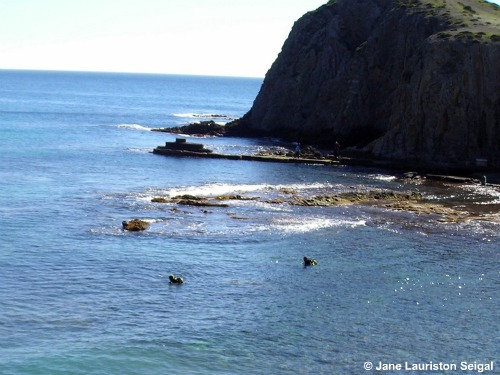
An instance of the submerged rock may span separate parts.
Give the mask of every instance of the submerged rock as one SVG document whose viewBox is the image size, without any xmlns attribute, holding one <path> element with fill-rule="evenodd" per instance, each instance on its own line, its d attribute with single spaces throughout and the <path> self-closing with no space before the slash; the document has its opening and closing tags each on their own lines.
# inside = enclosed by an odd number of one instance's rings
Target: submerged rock
<svg viewBox="0 0 500 375">
<path fill-rule="evenodd" d="M 258 197 L 247 197 L 240 195 L 220 195 L 213 198 L 213 199 L 221 201 L 226 200 L 239 200 L 246 201 L 257 200 L 260 198 Z"/>
<path fill-rule="evenodd" d="M 403 193 L 391 191 L 368 191 L 364 192 L 360 191 L 340 193 L 331 195 L 322 195 L 311 197 L 306 197 L 294 196 L 290 204 L 298 206 L 330 206 L 346 204 L 382 201 L 401 201 L 418 200 L 422 199 L 422 194 L 417 192 L 407 193 Z"/>
<path fill-rule="evenodd" d="M 235 200 L 240 200 L 244 201 L 257 200 L 260 198 L 256 197 L 247 197 L 240 195 L 221 195 L 213 197 L 204 197 L 186 194 L 182 195 L 176 196 L 170 199 L 165 197 L 158 197 L 152 198 L 151 202 L 158 203 L 172 203 L 182 205 L 205 207 L 228 207 L 228 204 L 224 203 L 219 203 L 220 201 Z"/>
<path fill-rule="evenodd" d="M 182 199 L 175 202 L 180 205 L 184 205 L 202 207 L 228 207 L 228 204 L 211 202 L 212 201 L 200 199 Z"/>
<path fill-rule="evenodd" d="M 166 198 L 162 197 L 154 197 L 156 198 L 152 198 L 151 202 L 156 203 L 170 203 L 170 200 Z"/>
</svg>

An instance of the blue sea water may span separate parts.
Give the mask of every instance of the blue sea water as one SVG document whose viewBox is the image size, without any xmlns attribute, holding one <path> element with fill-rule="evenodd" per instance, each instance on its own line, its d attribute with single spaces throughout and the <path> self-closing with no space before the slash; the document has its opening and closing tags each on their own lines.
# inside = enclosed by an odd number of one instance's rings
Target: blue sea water
<svg viewBox="0 0 500 375">
<path fill-rule="evenodd" d="M 493 374 L 499 371 L 500 226 L 491 220 L 444 224 L 429 216 L 359 205 L 332 207 L 301 207 L 269 202 L 292 194 L 308 195 L 364 189 L 419 190 L 434 199 L 463 205 L 476 200 L 492 218 L 499 214 L 500 194 L 496 189 L 472 185 L 456 187 L 403 184 L 391 172 L 357 168 L 165 157 L 150 153 L 154 147 L 175 139 L 173 134 L 150 132 L 150 128 L 178 126 L 193 121 L 212 119 L 222 123 L 241 116 L 250 108 L 262 82 L 258 79 L 185 76 L 52 72 L 0 71 L 0 320 L 0 374 L 361 374 L 366 362 L 457 364 L 459 373 L 478 373 L 459 370 L 461 362 L 480 364 L 494 362 Z M 171 197 L 182 194 L 206 195 L 239 194 L 256 199 L 228 201 L 229 207 L 182 207 L 150 202 L 154 196 Z M 289 145 L 273 139 L 205 138 L 200 141 L 218 152 L 245 153 Z M 121 222 L 134 218 L 149 220 L 151 229 L 140 233 L 123 232 Z M 172 273 L 184 276 L 184 285 L 169 285 L 168 276 Z M 317 258 L 317 267 L 303 268 L 302 256 Z M 418 373 L 451 373 L 431 370 Z"/>
</svg>

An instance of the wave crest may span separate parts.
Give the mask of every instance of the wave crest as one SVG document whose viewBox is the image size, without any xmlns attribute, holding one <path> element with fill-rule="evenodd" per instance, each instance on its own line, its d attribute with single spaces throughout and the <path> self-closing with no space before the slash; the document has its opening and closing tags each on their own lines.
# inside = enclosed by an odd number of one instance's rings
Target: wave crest
<svg viewBox="0 0 500 375">
<path fill-rule="evenodd" d="M 206 119 L 214 119 L 230 121 L 236 119 L 237 117 L 232 116 L 223 114 L 197 113 L 173 113 L 172 116 L 177 117 L 183 118 Z"/>
<path fill-rule="evenodd" d="M 138 124 L 118 124 L 117 126 L 118 128 L 134 130 L 143 131 L 151 131 L 152 129 L 153 128 L 143 126 Z"/>
<path fill-rule="evenodd" d="M 177 187 L 162 192 L 170 197 L 182 195 L 192 195 L 209 197 L 227 194 L 239 194 L 261 192 L 270 192 L 274 191 L 278 192 L 283 191 L 297 191 L 323 189 L 332 187 L 332 185 L 323 183 L 274 185 L 272 184 L 233 184 L 216 183 L 212 184 L 208 184 L 195 186 Z"/>
</svg>

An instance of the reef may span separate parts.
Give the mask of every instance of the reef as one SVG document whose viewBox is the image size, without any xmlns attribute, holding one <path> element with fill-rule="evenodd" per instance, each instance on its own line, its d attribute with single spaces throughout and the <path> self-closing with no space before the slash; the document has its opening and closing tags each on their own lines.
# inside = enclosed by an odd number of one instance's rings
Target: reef
<svg viewBox="0 0 500 375">
<path fill-rule="evenodd" d="M 252 200 L 268 204 L 313 207 L 321 207 L 350 205 L 354 204 L 381 208 L 393 211 L 403 211 L 410 212 L 420 215 L 428 215 L 429 219 L 438 222 L 460 222 L 477 220 L 500 222 L 500 217 L 471 207 L 458 206 L 451 204 L 436 203 L 418 191 L 406 192 L 387 190 L 357 190 L 332 194 L 325 194 L 313 196 L 303 196 L 290 189 L 277 189 L 276 193 L 280 196 L 272 199 L 250 196 L 237 195 L 203 196 L 184 195 L 171 198 L 165 197 L 154 197 L 151 202 L 173 205 L 172 212 L 181 213 L 175 206 L 212 207 L 226 208 L 231 207 L 230 200 Z M 240 221 L 247 218 L 237 215 L 233 212 L 228 212 L 229 216 Z M 203 210 L 204 214 L 211 212 Z"/>
</svg>

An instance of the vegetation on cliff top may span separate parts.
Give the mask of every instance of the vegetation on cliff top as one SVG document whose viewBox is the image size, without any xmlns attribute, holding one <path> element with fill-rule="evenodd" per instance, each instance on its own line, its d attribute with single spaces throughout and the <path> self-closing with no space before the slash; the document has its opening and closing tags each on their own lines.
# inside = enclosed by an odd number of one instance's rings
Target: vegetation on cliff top
<svg viewBox="0 0 500 375">
<path fill-rule="evenodd" d="M 482 42 L 497 41 L 500 36 L 500 6 L 483 0 L 397 0 L 398 5 L 404 7 L 410 12 L 423 14 L 427 16 L 436 16 L 440 17 L 448 23 L 449 27 L 446 33 L 440 33 L 439 38 L 452 38 L 457 35 L 462 36 L 466 33 Z"/>
</svg>

